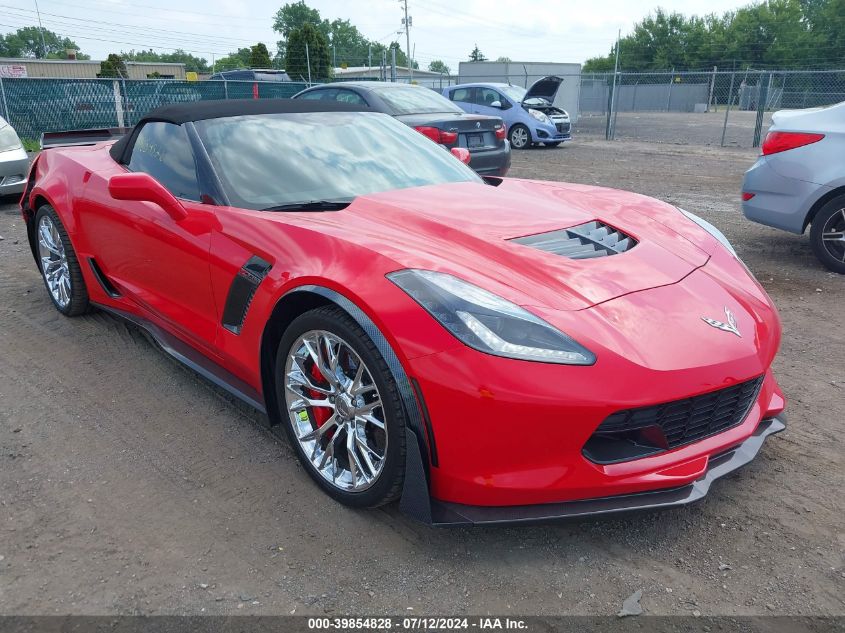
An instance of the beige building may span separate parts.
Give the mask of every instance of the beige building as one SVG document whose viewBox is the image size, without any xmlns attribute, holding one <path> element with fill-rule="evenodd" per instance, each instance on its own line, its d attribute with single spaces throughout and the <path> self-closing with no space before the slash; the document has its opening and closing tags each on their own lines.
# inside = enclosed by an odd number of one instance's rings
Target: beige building
<svg viewBox="0 0 845 633">
<path fill-rule="evenodd" d="M 84 79 L 95 78 L 100 71 L 100 61 L 66 60 L 51 60 L 26 58 L 22 59 L 0 58 L 0 77 L 5 78 L 19 77 L 68 78 Z M 160 78 L 185 80 L 186 76 L 184 64 L 177 63 L 136 62 L 125 61 L 129 79 L 147 79 L 156 72 Z"/>
</svg>

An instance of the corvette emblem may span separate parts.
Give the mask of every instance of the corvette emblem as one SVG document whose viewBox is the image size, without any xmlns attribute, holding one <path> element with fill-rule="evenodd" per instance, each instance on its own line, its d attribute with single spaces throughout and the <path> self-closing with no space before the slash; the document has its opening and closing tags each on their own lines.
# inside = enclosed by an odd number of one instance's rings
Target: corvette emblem
<svg viewBox="0 0 845 633">
<path fill-rule="evenodd" d="M 733 313 L 726 307 L 725 308 L 726 322 L 722 322 L 708 317 L 701 317 L 704 322 L 713 327 L 723 331 L 730 332 L 741 338 L 742 336 L 739 330 Z"/>
</svg>

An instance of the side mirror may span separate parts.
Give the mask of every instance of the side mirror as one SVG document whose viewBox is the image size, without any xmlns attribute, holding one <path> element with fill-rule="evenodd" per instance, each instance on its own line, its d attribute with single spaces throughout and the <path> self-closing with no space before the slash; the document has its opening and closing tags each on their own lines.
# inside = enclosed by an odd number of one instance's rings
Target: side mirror
<svg viewBox="0 0 845 633">
<path fill-rule="evenodd" d="M 469 150 L 465 148 L 461 147 L 454 147 L 456 148 L 451 148 L 450 152 L 454 156 L 464 164 L 467 165 L 470 163 L 471 157 Z"/>
<path fill-rule="evenodd" d="M 502 107 L 502 103 L 499 101 L 497 100 L 490 103 L 491 108 L 492 107 L 501 109 Z"/>
<path fill-rule="evenodd" d="M 108 189 L 111 196 L 117 200 L 123 200 L 155 203 L 159 206 L 175 221 L 179 221 L 187 217 L 186 210 L 175 196 L 156 180 L 146 173 L 126 173 L 112 176 L 108 182 Z"/>
</svg>

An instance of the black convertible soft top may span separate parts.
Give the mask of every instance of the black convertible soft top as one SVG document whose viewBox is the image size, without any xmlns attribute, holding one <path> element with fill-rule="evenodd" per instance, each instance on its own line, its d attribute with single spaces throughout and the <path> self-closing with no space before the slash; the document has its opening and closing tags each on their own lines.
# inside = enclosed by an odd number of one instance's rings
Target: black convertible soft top
<svg viewBox="0 0 845 633">
<path fill-rule="evenodd" d="M 231 100 L 213 100 L 173 104 L 160 107 L 149 112 L 124 136 L 111 146 L 110 153 L 113 159 L 118 162 L 124 162 L 126 149 L 134 140 L 137 131 L 147 122 L 166 122 L 179 125 L 189 122 L 237 116 L 292 113 L 370 111 L 366 106 L 330 101 L 302 99 L 235 99 Z"/>
</svg>

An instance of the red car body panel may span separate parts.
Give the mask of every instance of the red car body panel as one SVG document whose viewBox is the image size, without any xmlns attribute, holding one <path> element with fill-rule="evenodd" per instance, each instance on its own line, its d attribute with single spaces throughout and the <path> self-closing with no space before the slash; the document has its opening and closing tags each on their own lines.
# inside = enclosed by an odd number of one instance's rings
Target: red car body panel
<svg viewBox="0 0 845 633">
<path fill-rule="evenodd" d="M 418 382 L 428 411 L 439 462 L 430 468 L 430 495 L 443 501 L 484 506 L 543 504 L 674 487 L 692 482 L 706 472 L 709 458 L 741 443 L 751 435 L 761 420 L 780 414 L 786 404 L 770 369 L 780 341 L 780 322 L 770 299 L 742 265 L 709 234 L 667 204 L 631 193 L 588 186 L 506 179 L 496 187 L 470 183 L 414 188 L 360 197 L 344 210 L 327 213 L 272 213 L 186 202 L 187 217 L 177 223 L 153 203 L 114 201 L 107 190 L 109 176 L 127 171 L 110 157 L 107 143 L 91 147 L 51 149 L 42 153 L 33 167 L 34 184 L 25 195 L 24 206 L 35 210 L 44 199 L 60 214 L 81 262 L 92 256 L 122 295 L 109 297 L 88 266 L 82 268 L 92 302 L 144 318 L 184 341 L 262 394 L 260 354 L 265 327 L 280 299 L 296 287 L 316 285 L 338 292 L 362 310 L 382 332 L 408 376 Z M 508 359 L 478 352 L 461 343 L 384 275 L 406 267 L 448 272 L 528 309 L 596 353 L 593 366 L 569 366 Z M 746 421 L 718 435 L 650 457 L 601 466 L 586 459 L 580 449 L 602 421 L 617 410 L 688 398 L 760 376 L 766 377 Z M 507 240 L 568 227 L 597 219 L 625 231 L 639 242 L 631 251 L 611 257 L 574 261 Z M 273 265 L 250 303 L 248 315 L 238 335 L 220 326 L 220 319 L 230 285 L 245 261 L 256 254 Z M 732 306 L 742 338 L 708 326 L 700 317 L 718 317 L 724 306 Z"/>
</svg>

